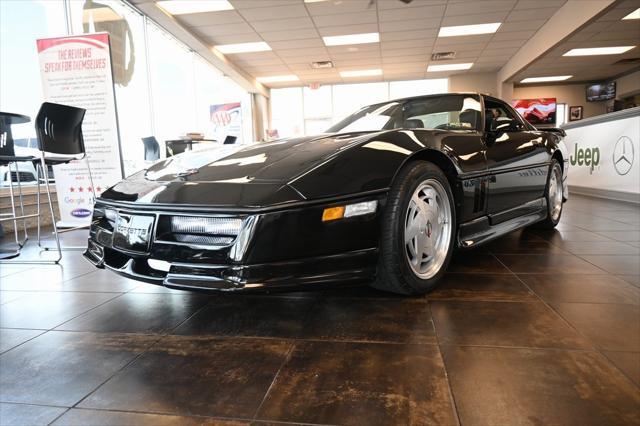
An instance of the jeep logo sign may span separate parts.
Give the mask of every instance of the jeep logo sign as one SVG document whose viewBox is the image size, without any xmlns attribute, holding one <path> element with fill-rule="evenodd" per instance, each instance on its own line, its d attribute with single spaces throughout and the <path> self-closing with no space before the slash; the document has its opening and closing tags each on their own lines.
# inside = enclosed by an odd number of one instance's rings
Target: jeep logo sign
<svg viewBox="0 0 640 426">
<path fill-rule="evenodd" d="M 595 167 L 599 166 L 600 162 L 600 150 L 598 147 L 590 148 L 579 148 L 578 143 L 574 144 L 575 149 L 573 154 L 570 155 L 570 164 L 573 166 L 577 165 L 580 166 L 586 166 L 590 168 L 590 174 L 592 174 Z"/>
</svg>

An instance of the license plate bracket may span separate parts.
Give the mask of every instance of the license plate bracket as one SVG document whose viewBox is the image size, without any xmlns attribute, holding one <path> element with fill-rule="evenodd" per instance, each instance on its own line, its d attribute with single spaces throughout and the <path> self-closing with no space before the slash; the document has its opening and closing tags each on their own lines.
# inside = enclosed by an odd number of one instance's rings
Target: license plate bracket
<svg viewBox="0 0 640 426">
<path fill-rule="evenodd" d="M 143 215 L 118 212 L 115 229 L 113 236 L 113 247 L 119 249 L 131 252 L 142 253 L 148 253 L 155 220 L 155 215 Z"/>
</svg>

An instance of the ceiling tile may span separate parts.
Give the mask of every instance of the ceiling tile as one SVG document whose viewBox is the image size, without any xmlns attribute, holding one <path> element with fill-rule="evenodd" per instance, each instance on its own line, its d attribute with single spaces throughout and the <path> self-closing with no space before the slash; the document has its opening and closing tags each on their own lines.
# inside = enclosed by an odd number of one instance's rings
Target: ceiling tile
<svg viewBox="0 0 640 426">
<path fill-rule="evenodd" d="M 236 22 L 244 22 L 244 19 L 234 10 L 227 11 L 211 12 L 179 15 L 177 18 L 180 22 L 187 26 L 192 27 L 213 25 L 220 24 L 228 24 Z"/>
<path fill-rule="evenodd" d="M 481 1 L 469 1 L 451 4 L 448 4 L 445 16 L 469 15 L 480 14 L 491 14 L 493 13 L 502 14 L 510 11 L 517 1 L 513 0 L 483 0 Z M 487 21 L 491 23 L 496 21 Z"/>
<path fill-rule="evenodd" d="M 336 15 L 321 15 L 313 17 L 313 21 L 317 27 L 327 27 L 351 25 L 366 24 L 373 24 L 377 25 L 377 15 L 375 11 L 368 11 L 357 13 L 347 13 Z"/>
<path fill-rule="evenodd" d="M 403 8 L 383 10 L 379 11 L 379 18 L 381 22 L 410 20 L 419 18 L 422 19 L 435 19 L 433 18 L 442 19 L 446 5 L 436 5 L 434 6 L 427 6 L 408 8 Z"/>
<path fill-rule="evenodd" d="M 527 21 L 509 22 L 503 23 L 497 33 L 506 32 L 518 32 L 530 30 L 537 30 L 544 25 L 548 21 L 544 20 L 533 20 Z"/>
<path fill-rule="evenodd" d="M 497 11 L 493 13 L 482 14 L 466 15 L 445 16 L 442 21 L 442 26 L 454 26 L 482 24 L 487 23 L 504 22 L 509 11 Z"/>
<path fill-rule="evenodd" d="M 290 3 L 284 6 L 262 7 L 250 9 L 243 9 L 239 10 L 240 14 L 247 20 L 251 22 L 262 20 L 277 19 L 282 19 L 308 16 L 307 11 L 303 4 L 294 4 Z"/>
<path fill-rule="evenodd" d="M 309 17 L 297 17 L 297 18 L 257 21 L 251 22 L 250 24 L 256 31 L 261 32 L 280 31 L 284 30 L 303 29 L 309 28 L 310 29 L 314 28 L 314 24 Z"/>
<path fill-rule="evenodd" d="M 235 9 L 244 9 L 265 7 L 268 8 L 279 6 L 284 6 L 292 4 L 291 0 L 229 0 Z"/>
<path fill-rule="evenodd" d="M 269 32 L 262 32 L 261 35 L 263 39 L 267 42 L 276 41 L 283 41 L 295 39 L 304 39 L 318 37 L 317 31 L 314 29 L 299 29 L 295 30 L 288 30 Z"/>
<path fill-rule="evenodd" d="M 225 35 L 217 35 L 212 37 L 202 36 L 203 40 L 207 42 L 212 45 L 227 44 L 241 43 L 258 42 L 263 41 L 261 37 L 255 32 L 245 34 Z M 199 34 L 195 30 L 194 33 Z"/>
<path fill-rule="evenodd" d="M 381 32 L 381 41 L 398 41 L 402 40 L 423 39 L 433 39 L 437 36 L 438 30 L 434 28 L 432 29 L 426 29 L 406 31 Z"/>
<path fill-rule="evenodd" d="M 245 34 L 254 33 L 254 29 L 245 22 L 241 22 L 239 23 L 207 26 L 195 27 L 193 30 L 202 35 L 211 37 L 216 36 L 224 36 L 238 34 Z"/>
<path fill-rule="evenodd" d="M 375 5 L 371 5 L 369 0 L 344 0 L 338 1 L 334 0 L 325 1 L 312 3 L 306 3 L 306 8 L 312 16 L 331 15 L 356 12 L 375 11 Z"/>
<path fill-rule="evenodd" d="M 302 39 L 291 40 L 277 41 L 272 41 L 268 43 L 274 50 L 285 49 L 303 48 L 322 47 L 326 47 L 322 41 L 319 37 L 314 38 Z"/>
<path fill-rule="evenodd" d="M 528 9 L 513 11 L 509 14 L 507 18 L 507 22 L 512 22 L 529 20 L 542 19 L 548 19 L 552 17 L 558 10 L 558 8 L 537 8 L 535 9 Z"/>
<path fill-rule="evenodd" d="M 403 31 L 420 30 L 432 28 L 438 28 L 440 24 L 440 18 L 433 18 L 429 19 L 425 19 L 411 20 L 400 21 L 380 22 L 380 30 L 384 32 Z"/>
</svg>

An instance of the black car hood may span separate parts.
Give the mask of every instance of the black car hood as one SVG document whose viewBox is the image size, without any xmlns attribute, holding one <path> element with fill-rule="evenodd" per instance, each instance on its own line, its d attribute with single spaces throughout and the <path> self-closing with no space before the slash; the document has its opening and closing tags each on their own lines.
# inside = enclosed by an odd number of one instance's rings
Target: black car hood
<svg viewBox="0 0 640 426">
<path fill-rule="evenodd" d="M 374 133 L 367 132 L 344 134 L 328 134 L 287 139 L 241 147 L 233 146 L 183 153 L 156 163 L 147 170 L 133 175 L 105 191 L 100 198 L 109 201 L 123 201 L 140 204 L 199 205 L 226 207 L 244 207 L 251 208 L 275 205 L 306 200 L 306 196 L 288 185 L 290 181 L 327 161 L 338 153 L 365 140 Z"/>
</svg>

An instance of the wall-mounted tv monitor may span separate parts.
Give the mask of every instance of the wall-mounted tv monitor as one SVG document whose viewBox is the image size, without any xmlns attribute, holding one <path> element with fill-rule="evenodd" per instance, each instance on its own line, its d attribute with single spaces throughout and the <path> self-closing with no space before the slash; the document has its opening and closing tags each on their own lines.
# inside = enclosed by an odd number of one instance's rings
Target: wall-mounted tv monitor
<svg viewBox="0 0 640 426">
<path fill-rule="evenodd" d="M 603 101 L 607 100 L 614 99 L 616 95 L 616 81 L 611 81 L 609 82 L 604 82 L 593 84 L 586 86 L 586 100 L 589 102 Z"/>
<path fill-rule="evenodd" d="M 535 126 L 538 125 L 555 125 L 556 121 L 556 98 L 539 98 L 537 99 L 529 99 L 513 100 L 512 103 L 514 108 L 530 123 Z"/>
</svg>

